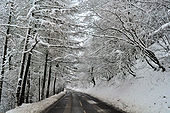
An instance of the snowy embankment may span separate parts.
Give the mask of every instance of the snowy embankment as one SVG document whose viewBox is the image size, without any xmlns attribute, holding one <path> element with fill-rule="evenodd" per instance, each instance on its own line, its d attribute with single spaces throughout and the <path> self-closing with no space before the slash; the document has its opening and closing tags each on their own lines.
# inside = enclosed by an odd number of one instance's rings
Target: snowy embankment
<svg viewBox="0 0 170 113">
<path fill-rule="evenodd" d="M 166 73 L 159 72 L 155 72 L 152 70 L 148 68 L 144 68 L 137 72 L 139 77 L 135 78 L 129 78 L 128 80 L 120 81 L 117 80 L 117 83 L 113 84 L 109 83 L 104 83 L 102 82 L 96 87 L 85 90 L 80 90 L 104 101 L 111 104 L 116 107 L 130 113 L 170 113 L 170 72 L 164 72 Z"/>
<path fill-rule="evenodd" d="M 136 65 L 134 67 L 135 72 L 137 77 L 134 77 L 130 75 L 125 79 L 120 79 L 121 77 L 119 76 L 115 77 L 110 81 L 109 82 L 105 81 L 98 81 L 97 85 L 94 87 L 86 89 L 76 89 L 80 91 L 87 93 L 104 101 L 111 104 L 116 107 L 130 113 L 170 113 L 170 58 L 170 53 L 165 54 L 161 51 L 155 52 L 159 59 L 164 58 L 168 58 L 162 62 L 165 64 L 166 70 L 165 72 L 161 72 L 161 70 L 154 71 L 146 62 L 139 61 L 141 60 L 136 61 Z M 156 49 L 158 49 L 157 46 Z"/>
<path fill-rule="evenodd" d="M 23 104 L 23 105 L 11 110 L 6 112 L 7 113 L 41 113 L 51 105 L 53 104 L 63 96 L 65 96 L 63 95 L 67 92 L 65 91 L 63 92 L 62 92 L 58 94 L 52 96 L 46 99 L 39 102 L 28 104 Z"/>
</svg>

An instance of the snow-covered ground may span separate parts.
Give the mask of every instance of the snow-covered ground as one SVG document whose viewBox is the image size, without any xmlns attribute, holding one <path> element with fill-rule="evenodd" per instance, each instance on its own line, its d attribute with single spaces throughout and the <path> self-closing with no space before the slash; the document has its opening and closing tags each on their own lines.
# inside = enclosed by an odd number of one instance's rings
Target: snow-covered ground
<svg viewBox="0 0 170 113">
<path fill-rule="evenodd" d="M 131 77 L 127 80 L 117 82 L 115 85 L 111 84 L 111 80 L 110 83 L 106 83 L 102 82 L 96 87 L 85 90 L 79 90 L 85 92 L 101 99 L 125 111 L 127 111 L 131 113 L 170 113 L 170 86 L 170 72 L 163 72 L 165 73 L 153 71 L 152 69 L 148 68 L 145 67 L 137 72 L 138 77 L 136 78 Z"/>
<path fill-rule="evenodd" d="M 53 96 L 50 97 L 46 99 L 39 102 L 34 103 L 30 104 L 24 104 L 21 106 L 6 112 L 7 113 L 40 113 L 46 109 L 51 105 L 54 103 L 63 96 L 66 92 L 65 90 L 64 92 L 62 92 Z"/>
<path fill-rule="evenodd" d="M 97 85 L 94 87 L 86 89 L 78 88 L 74 90 L 76 90 L 87 93 L 93 96 L 100 98 L 100 99 L 105 101 L 120 109 L 121 109 L 130 113 L 170 113 L 170 65 L 169 67 L 170 61 L 170 55 L 168 52 L 167 54 L 163 53 L 160 48 L 159 49 L 157 45 L 154 45 L 149 49 L 156 50 L 160 49 L 161 50 L 155 52 L 159 59 L 164 58 L 168 58 L 163 60 L 165 61 L 160 61 L 165 64 L 163 65 L 167 68 L 165 72 L 161 72 L 161 70 L 155 71 L 145 62 L 140 61 L 142 60 L 137 60 L 136 62 L 135 69 L 134 67 L 137 76 L 136 78 L 130 75 L 126 79 L 122 80 L 119 76 L 113 78 L 109 83 L 105 81 L 98 81 Z"/>
</svg>

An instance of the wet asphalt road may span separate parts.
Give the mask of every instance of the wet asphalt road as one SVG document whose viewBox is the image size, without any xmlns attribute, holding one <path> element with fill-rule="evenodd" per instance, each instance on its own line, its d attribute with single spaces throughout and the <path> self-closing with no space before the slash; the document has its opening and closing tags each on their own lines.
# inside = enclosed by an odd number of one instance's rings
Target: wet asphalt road
<svg viewBox="0 0 170 113">
<path fill-rule="evenodd" d="M 118 111 L 114 108 L 111 106 L 110 106 L 103 102 L 93 97 L 86 94 L 72 91 L 68 91 L 67 94 L 54 104 L 47 109 L 44 113 L 126 113 L 124 112 Z"/>
</svg>

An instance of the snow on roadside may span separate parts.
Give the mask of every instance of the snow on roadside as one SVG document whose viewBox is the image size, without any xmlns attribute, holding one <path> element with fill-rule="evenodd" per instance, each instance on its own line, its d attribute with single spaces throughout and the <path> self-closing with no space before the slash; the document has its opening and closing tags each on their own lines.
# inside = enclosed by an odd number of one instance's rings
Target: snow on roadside
<svg viewBox="0 0 170 113">
<path fill-rule="evenodd" d="M 87 93 L 104 101 L 111 104 L 116 107 L 130 113 L 170 113 L 170 69 L 167 69 L 167 72 L 155 71 L 146 64 L 146 62 L 138 61 L 135 67 L 136 67 L 136 73 L 137 77 L 135 79 L 133 76 L 129 76 L 126 80 L 122 80 L 118 77 L 113 78 L 109 83 L 102 81 L 98 82 L 98 84 L 94 87 L 87 89 L 76 89 L 80 91 Z"/>
<path fill-rule="evenodd" d="M 67 92 L 65 91 L 63 92 L 62 92 L 58 94 L 52 96 L 46 99 L 39 102 L 28 104 L 23 104 L 23 105 L 11 110 L 6 112 L 7 113 L 41 113 L 43 111 L 58 100 Z"/>
<path fill-rule="evenodd" d="M 119 78 L 115 78 L 109 83 L 101 81 L 98 85 L 98 86 L 92 88 L 86 89 L 77 89 L 80 91 L 87 93 L 104 101 L 111 104 L 116 107 L 130 113 L 170 113 L 170 69 L 165 72 L 157 71 L 153 71 L 146 63 L 142 62 L 138 62 L 136 68 L 137 66 L 137 70 L 136 73 L 138 78 L 130 77 L 126 80 L 121 80 L 120 82 Z"/>
</svg>

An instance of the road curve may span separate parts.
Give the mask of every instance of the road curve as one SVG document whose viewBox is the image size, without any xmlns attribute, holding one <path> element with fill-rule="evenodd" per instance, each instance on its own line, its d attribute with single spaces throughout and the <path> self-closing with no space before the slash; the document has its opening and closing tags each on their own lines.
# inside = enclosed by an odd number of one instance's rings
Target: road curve
<svg viewBox="0 0 170 113">
<path fill-rule="evenodd" d="M 98 99 L 86 94 L 72 91 L 68 91 L 67 94 L 58 101 L 51 106 L 42 113 L 124 113 L 126 112 L 119 111 L 114 108 L 111 106 L 103 102 Z"/>
</svg>

